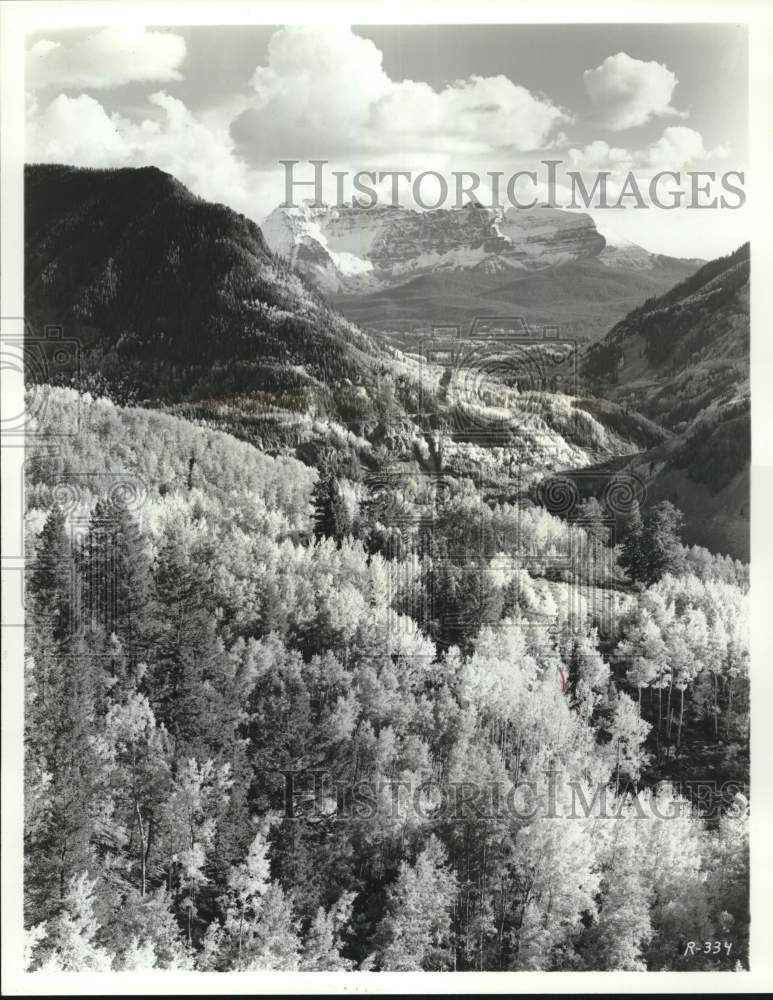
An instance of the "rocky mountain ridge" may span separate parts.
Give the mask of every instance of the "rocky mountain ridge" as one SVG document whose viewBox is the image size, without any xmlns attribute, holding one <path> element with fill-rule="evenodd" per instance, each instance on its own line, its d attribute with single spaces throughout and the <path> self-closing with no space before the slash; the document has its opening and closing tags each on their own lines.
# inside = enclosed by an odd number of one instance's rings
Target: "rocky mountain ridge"
<svg viewBox="0 0 773 1000">
<path fill-rule="evenodd" d="M 652 270 L 669 260 L 628 241 L 611 241 L 601 235 L 589 214 L 561 210 L 544 205 L 526 209 L 493 210 L 471 203 L 461 208 L 420 211 L 400 206 L 375 205 L 371 208 L 317 204 L 308 200 L 296 206 L 276 208 L 260 225 L 269 246 L 326 294 L 367 294 L 398 286 L 424 275 L 468 270 L 487 276 L 538 271 L 579 261 L 595 260 L 611 269 Z"/>
<path fill-rule="evenodd" d="M 462 209 L 441 209 L 423 212 L 406 208 L 377 205 L 371 208 L 316 206 L 307 201 L 296 207 L 276 209 L 260 224 L 268 245 L 325 292 L 365 293 L 400 284 L 426 273 L 460 269 L 492 274 L 514 270 L 536 270 L 599 255 L 607 244 L 588 215 L 544 207 L 525 210 L 494 211 L 471 204 Z"/>
</svg>

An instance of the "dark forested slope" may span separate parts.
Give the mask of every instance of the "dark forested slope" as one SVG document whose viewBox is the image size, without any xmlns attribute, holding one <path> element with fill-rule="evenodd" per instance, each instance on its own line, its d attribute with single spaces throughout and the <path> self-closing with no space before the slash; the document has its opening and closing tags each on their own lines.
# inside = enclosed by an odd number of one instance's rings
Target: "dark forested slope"
<svg viewBox="0 0 773 1000">
<path fill-rule="evenodd" d="M 745 244 L 732 254 L 711 262 L 661 297 L 647 301 L 615 326 L 605 339 L 587 350 L 582 373 L 595 392 L 646 415 L 672 432 L 672 439 L 639 456 L 638 471 L 647 477 L 651 499 L 672 499 L 686 514 L 688 540 L 748 559 L 749 471 L 751 453 L 749 377 L 749 244 Z"/>
<path fill-rule="evenodd" d="M 196 198 L 174 178 L 156 169 L 85 170 L 55 165 L 28 166 L 25 176 L 27 317 L 36 332 L 46 324 L 58 324 L 80 341 L 81 368 L 107 382 L 107 388 L 131 393 L 134 398 L 167 401 L 267 388 L 290 408 L 308 408 L 311 396 L 320 405 L 335 406 L 325 387 L 343 379 L 361 383 L 379 351 L 361 332 L 337 314 L 268 248 L 257 225 L 226 207 Z"/>
</svg>

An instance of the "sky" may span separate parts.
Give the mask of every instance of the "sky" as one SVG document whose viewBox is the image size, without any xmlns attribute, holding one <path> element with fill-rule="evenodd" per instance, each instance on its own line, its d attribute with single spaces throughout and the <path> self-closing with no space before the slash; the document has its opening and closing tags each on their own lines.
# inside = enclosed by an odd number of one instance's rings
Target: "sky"
<svg viewBox="0 0 773 1000">
<path fill-rule="evenodd" d="M 299 159 L 298 178 L 311 177 L 310 158 L 327 159 L 325 197 L 335 200 L 332 171 L 385 170 L 454 172 L 538 170 L 537 196 L 543 197 L 541 159 L 558 159 L 591 179 L 598 170 L 612 171 L 611 191 L 630 169 L 643 182 L 659 171 L 747 171 L 748 62 L 746 28 L 732 25 L 593 25 L 540 25 L 111 27 L 35 33 L 27 39 L 26 74 L 27 96 L 26 159 L 97 167 L 155 165 L 173 174 L 199 196 L 225 203 L 259 222 L 284 199 L 283 159 Z M 613 240 L 630 239 L 656 252 L 707 258 L 731 251 L 747 237 L 748 209 L 595 209 L 592 213 L 599 229 Z M 401 181 L 400 201 L 415 206 L 408 183 Z M 484 203 L 489 191 L 484 183 L 478 193 Z"/>
</svg>

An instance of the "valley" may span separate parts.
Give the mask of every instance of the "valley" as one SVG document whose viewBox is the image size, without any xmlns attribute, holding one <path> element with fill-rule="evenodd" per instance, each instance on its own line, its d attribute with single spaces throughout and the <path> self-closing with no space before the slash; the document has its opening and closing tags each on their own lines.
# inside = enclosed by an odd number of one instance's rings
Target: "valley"
<svg viewBox="0 0 773 1000">
<path fill-rule="evenodd" d="M 26 925 L 35 931 L 32 964 L 64 962 L 70 911 L 91 913 L 90 962 L 136 968 L 138 949 L 154 967 L 219 971 L 238 969 L 637 969 L 687 969 L 682 941 L 733 933 L 735 953 L 692 960 L 689 967 L 718 972 L 745 963 L 748 949 L 748 546 L 748 247 L 710 263 L 660 259 L 639 248 L 609 248 L 586 216 L 493 219 L 474 208 L 428 219 L 376 213 L 361 233 L 351 218 L 279 217 L 266 226 L 198 197 L 157 168 L 89 170 L 52 165 L 26 168 L 27 381 L 31 422 L 26 465 L 27 597 Z M 577 789 L 588 803 L 602 789 L 615 820 L 574 812 Z M 417 944 L 401 922 L 404 914 L 437 931 L 437 946 Z M 493 809 L 480 798 L 497 788 Z"/>
</svg>

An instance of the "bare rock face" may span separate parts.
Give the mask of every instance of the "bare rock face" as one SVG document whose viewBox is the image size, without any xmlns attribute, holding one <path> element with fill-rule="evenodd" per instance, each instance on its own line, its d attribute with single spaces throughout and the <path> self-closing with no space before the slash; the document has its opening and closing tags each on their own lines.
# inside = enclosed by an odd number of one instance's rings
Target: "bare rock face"
<svg viewBox="0 0 773 1000">
<path fill-rule="evenodd" d="M 422 274 L 453 270 L 475 270 L 490 274 L 510 269 L 535 270 L 600 255 L 606 244 L 589 215 L 544 207 L 498 211 L 471 205 L 461 209 L 443 209 L 421 212 L 405 208 L 379 205 L 369 209 L 346 207 L 315 206 L 308 202 L 291 208 L 277 208 L 260 225 L 269 248 L 285 257 L 324 291 L 354 294 L 371 292 L 400 285 Z"/>
</svg>

